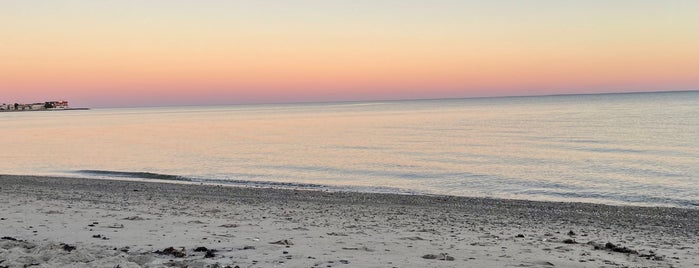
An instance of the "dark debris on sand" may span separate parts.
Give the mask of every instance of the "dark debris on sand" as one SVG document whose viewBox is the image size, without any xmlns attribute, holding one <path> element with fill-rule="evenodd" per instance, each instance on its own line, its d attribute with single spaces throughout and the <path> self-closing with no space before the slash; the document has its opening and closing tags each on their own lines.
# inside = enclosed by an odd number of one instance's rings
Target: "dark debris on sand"
<svg viewBox="0 0 699 268">
<path fill-rule="evenodd" d="M 611 242 L 608 242 L 603 245 L 592 241 L 591 241 L 587 243 L 591 245 L 592 245 L 595 250 L 604 250 L 621 253 L 634 254 L 638 254 L 638 252 L 637 251 L 621 245 L 617 245 Z"/>
<path fill-rule="evenodd" d="M 201 246 L 196 248 L 195 247 L 194 252 L 205 252 L 209 250 L 210 249 L 208 249 L 205 247 Z"/>
<path fill-rule="evenodd" d="M 448 253 L 441 253 L 436 255 L 434 254 L 427 254 L 422 256 L 423 259 L 437 260 L 446 261 L 453 261 L 456 259 L 453 257 L 448 255 Z"/>
<path fill-rule="evenodd" d="M 214 249 L 209 249 L 205 247 L 201 246 L 194 249 L 194 252 L 205 252 L 205 258 L 212 258 L 216 256 L 215 254 L 216 250 Z"/>
<path fill-rule="evenodd" d="M 663 261 L 666 257 L 657 255 L 655 252 L 651 251 L 647 254 L 642 254 L 637 251 L 621 245 L 617 245 L 608 241 L 603 247 L 599 244 L 591 242 L 596 250 L 600 250 L 602 249 L 610 251 L 615 252 L 638 255 L 640 257 L 645 258 L 649 260 L 659 261 Z"/>
<path fill-rule="evenodd" d="M 562 241 L 563 243 L 568 244 L 577 244 L 577 242 L 573 239 L 566 239 Z"/>
<path fill-rule="evenodd" d="M 76 247 L 68 244 L 61 244 L 64 251 L 69 252 L 70 252 L 76 249 Z"/>
<path fill-rule="evenodd" d="M 181 248 L 180 250 L 176 249 L 173 247 L 169 247 L 165 249 L 161 251 L 161 250 L 156 251 L 153 253 L 160 255 L 171 255 L 175 257 L 180 258 L 186 257 L 186 255 L 185 248 Z"/>
<path fill-rule="evenodd" d="M 286 239 L 277 241 L 273 242 L 270 242 L 270 244 L 285 245 L 295 245 L 289 240 Z"/>
<path fill-rule="evenodd" d="M 635 250 L 630 249 L 624 246 L 618 245 L 616 245 L 610 242 L 605 243 L 605 247 L 606 249 L 614 252 L 625 253 L 637 254 L 638 252 Z"/>
</svg>

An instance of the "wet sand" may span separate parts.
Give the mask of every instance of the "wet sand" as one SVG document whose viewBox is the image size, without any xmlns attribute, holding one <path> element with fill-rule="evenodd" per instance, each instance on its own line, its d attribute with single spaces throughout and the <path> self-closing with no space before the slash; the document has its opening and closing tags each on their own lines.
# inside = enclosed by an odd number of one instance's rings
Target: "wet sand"
<svg viewBox="0 0 699 268">
<path fill-rule="evenodd" d="M 121 181 L 0 175 L 0 267 L 305 267 L 699 267 L 699 210 L 693 209 L 615 206 L 581 203 L 543 202 L 443 196 L 415 196 L 387 194 L 344 193 Z"/>
</svg>

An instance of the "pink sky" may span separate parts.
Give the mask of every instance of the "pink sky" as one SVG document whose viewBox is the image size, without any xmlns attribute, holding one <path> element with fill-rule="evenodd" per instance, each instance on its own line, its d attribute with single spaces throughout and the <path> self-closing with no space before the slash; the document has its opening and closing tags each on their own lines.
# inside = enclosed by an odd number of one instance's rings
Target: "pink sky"
<svg viewBox="0 0 699 268">
<path fill-rule="evenodd" d="M 457 1 L 355 1 L 318 3 L 313 1 L 196 2 L 192 1 L 58 1 L 52 2 L 28 0 L 0 4 L 0 102 L 32 102 L 64 98 L 79 106 L 102 107 L 255 103 L 313 101 L 433 98 L 611 92 L 686 90 L 699 90 L 699 3 L 695 1 L 634 1 L 633 5 L 600 1 L 495 1 L 491 3 L 465 3 Z"/>
</svg>

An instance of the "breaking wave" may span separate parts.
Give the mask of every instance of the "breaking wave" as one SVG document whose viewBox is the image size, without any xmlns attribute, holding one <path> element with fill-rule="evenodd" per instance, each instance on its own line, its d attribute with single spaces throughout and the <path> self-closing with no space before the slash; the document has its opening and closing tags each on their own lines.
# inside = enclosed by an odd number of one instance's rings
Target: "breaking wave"
<svg viewBox="0 0 699 268">
<path fill-rule="evenodd" d="M 298 189 L 309 190 L 343 191 L 381 193 L 412 194 L 426 194 L 419 192 L 403 189 L 388 187 L 374 187 L 352 186 L 340 186 L 306 183 L 276 182 L 274 181 L 260 181 L 229 179 L 208 179 L 166 174 L 147 172 L 112 171 L 106 170 L 78 170 L 73 173 L 84 175 L 88 177 L 107 179 L 130 179 L 150 181 L 162 181 L 192 183 L 201 183 L 215 185 L 223 185 L 245 187 L 268 188 Z"/>
</svg>

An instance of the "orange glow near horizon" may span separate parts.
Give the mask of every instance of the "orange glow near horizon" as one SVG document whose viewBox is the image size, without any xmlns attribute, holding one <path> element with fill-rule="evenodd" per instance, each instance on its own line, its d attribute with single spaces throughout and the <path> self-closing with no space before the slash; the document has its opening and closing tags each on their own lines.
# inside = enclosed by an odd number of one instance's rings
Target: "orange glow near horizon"
<svg viewBox="0 0 699 268">
<path fill-rule="evenodd" d="M 148 4 L 131 1 L 97 3 L 76 0 L 32 6 L 33 0 L 26 3 L 0 4 L 0 33 L 3 37 L 0 47 L 0 102 L 60 98 L 90 106 L 110 106 L 389 99 L 638 91 L 699 90 L 699 4 L 693 1 L 635 2 L 633 6 L 592 1 L 564 4 L 541 0 L 525 4 L 514 1 L 496 1 L 500 5 L 419 1 L 390 9 L 395 1 L 315 5 L 304 1 L 295 4 L 263 1 L 258 5 L 239 3 L 189 3 L 185 1 L 154 1 Z"/>
</svg>

